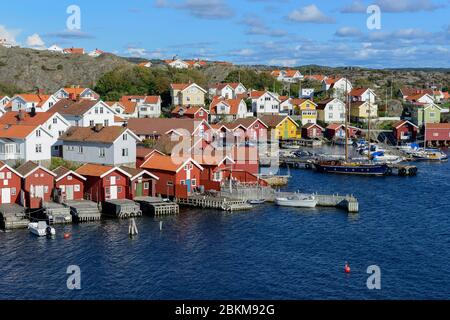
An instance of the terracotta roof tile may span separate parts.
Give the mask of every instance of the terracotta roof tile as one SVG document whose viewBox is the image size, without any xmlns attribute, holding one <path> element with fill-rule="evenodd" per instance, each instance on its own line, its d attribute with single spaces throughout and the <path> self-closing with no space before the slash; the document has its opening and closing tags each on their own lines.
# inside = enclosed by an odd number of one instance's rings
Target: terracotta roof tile
<svg viewBox="0 0 450 320">
<path fill-rule="evenodd" d="M 97 131 L 96 127 L 71 127 L 58 139 L 62 141 L 81 142 L 89 142 L 108 143 L 106 144 L 112 143 L 124 133 L 128 129 L 121 126 L 110 126 L 106 127 L 99 127 L 99 130 Z"/>
<path fill-rule="evenodd" d="M 83 176 L 90 176 L 99 177 L 106 173 L 115 167 L 102 165 L 87 163 L 89 164 L 85 164 L 76 170 L 75 172 Z"/>
</svg>

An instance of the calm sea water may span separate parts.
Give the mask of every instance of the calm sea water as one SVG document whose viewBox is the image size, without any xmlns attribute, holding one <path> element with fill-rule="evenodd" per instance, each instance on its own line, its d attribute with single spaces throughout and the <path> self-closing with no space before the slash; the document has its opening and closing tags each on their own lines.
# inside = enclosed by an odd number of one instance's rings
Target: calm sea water
<svg viewBox="0 0 450 320">
<path fill-rule="evenodd" d="M 0 299 L 426 299 L 448 299 L 450 295 L 450 164 L 420 163 L 418 177 L 405 178 L 397 177 L 375 178 L 323 175 L 309 171 L 291 171 L 293 177 L 287 189 L 327 193 L 354 193 L 360 200 L 360 212 L 358 216 L 350 216 L 343 211 L 335 209 L 289 209 L 266 205 L 250 212 L 229 214 L 216 211 L 184 210 L 179 216 L 163 219 L 163 231 L 159 230 L 159 219 L 147 217 L 136 220 L 140 233 L 133 241 L 128 238 L 128 221 L 107 220 L 97 223 L 57 227 L 57 239 L 38 239 L 25 230 L 0 234 Z M 366 288 L 367 268 L 370 264 L 381 267 L 381 290 L 371 291 Z M 81 269 L 81 291 L 69 291 L 66 286 L 68 265 L 78 265 Z M 345 261 L 349 261 L 353 272 L 348 276 L 342 272 Z M 62 239 L 65 232 L 73 234 L 69 240 Z"/>
</svg>

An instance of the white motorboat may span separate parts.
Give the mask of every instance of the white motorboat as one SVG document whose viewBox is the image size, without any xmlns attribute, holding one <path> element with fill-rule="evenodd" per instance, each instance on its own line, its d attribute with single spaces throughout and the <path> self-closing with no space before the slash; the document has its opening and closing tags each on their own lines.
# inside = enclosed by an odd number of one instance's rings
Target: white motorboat
<svg viewBox="0 0 450 320">
<path fill-rule="evenodd" d="M 276 198 L 276 204 L 280 206 L 292 207 L 309 208 L 315 208 L 318 202 L 318 201 L 313 195 L 309 195 L 295 194 L 295 195 L 284 197 L 280 197 Z"/>
<path fill-rule="evenodd" d="M 266 201 L 266 199 L 251 199 L 247 201 L 249 204 L 254 205 L 264 204 Z"/>
<path fill-rule="evenodd" d="M 56 233 L 55 229 L 47 224 L 45 221 L 38 221 L 40 222 L 36 222 L 30 223 L 28 224 L 28 228 L 30 232 L 40 237 L 47 236 L 54 236 Z"/>
</svg>

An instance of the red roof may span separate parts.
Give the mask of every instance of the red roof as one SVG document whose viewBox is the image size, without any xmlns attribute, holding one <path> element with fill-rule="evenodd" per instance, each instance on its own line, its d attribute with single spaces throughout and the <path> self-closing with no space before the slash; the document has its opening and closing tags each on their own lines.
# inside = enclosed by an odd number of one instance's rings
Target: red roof
<svg viewBox="0 0 450 320">
<path fill-rule="evenodd" d="M 349 94 L 350 96 L 355 97 L 359 97 L 363 95 L 368 89 L 369 91 L 369 88 L 365 87 L 361 87 L 363 88 L 356 88 L 352 90 Z"/>
<path fill-rule="evenodd" d="M 408 123 L 408 124 L 412 125 L 417 128 L 417 126 L 409 121 L 407 120 L 401 120 L 399 121 L 395 123 L 394 123 L 393 127 L 397 129 L 402 126 Z"/>
<path fill-rule="evenodd" d="M 450 123 L 427 123 L 426 125 L 426 129 L 435 129 L 446 130 L 450 130 Z"/>
<path fill-rule="evenodd" d="M 243 100 L 239 98 L 235 99 L 226 99 L 216 98 L 216 96 L 210 106 L 210 110 L 211 114 L 217 114 L 217 105 L 222 102 L 229 106 L 230 109 L 229 114 L 235 115 L 238 114 L 239 108 L 239 106 Z"/>
<path fill-rule="evenodd" d="M 38 112 L 32 117 L 30 113 L 22 112 L 6 112 L 0 119 L 0 124 L 3 125 L 9 124 L 10 125 L 26 125 L 35 126 L 43 124 L 51 118 L 55 114 L 52 112 Z"/>
</svg>

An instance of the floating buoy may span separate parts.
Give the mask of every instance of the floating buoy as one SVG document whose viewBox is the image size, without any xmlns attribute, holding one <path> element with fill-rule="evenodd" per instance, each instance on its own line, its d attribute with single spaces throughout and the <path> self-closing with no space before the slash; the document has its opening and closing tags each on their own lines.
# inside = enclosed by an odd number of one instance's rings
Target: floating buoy
<svg viewBox="0 0 450 320">
<path fill-rule="evenodd" d="M 350 273 L 351 271 L 351 269 L 348 263 L 345 264 L 344 272 L 346 273 Z"/>
<path fill-rule="evenodd" d="M 65 233 L 64 235 L 64 239 L 68 239 L 72 236 L 68 233 Z"/>
</svg>

